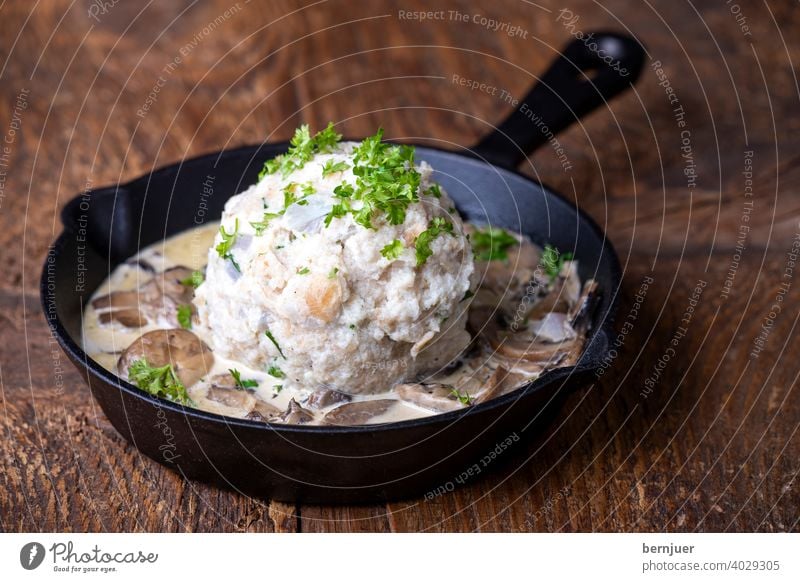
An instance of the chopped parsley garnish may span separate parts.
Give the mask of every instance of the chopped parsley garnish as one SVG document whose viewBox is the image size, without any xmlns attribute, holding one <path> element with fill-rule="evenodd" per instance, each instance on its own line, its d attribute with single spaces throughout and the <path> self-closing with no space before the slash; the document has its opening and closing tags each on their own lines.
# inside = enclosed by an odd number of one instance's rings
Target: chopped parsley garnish
<svg viewBox="0 0 800 582">
<path fill-rule="evenodd" d="M 278 351 L 281 356 L 285 359 L 287 359 L 286 358 L 280 347 L 278 343 L 270 331 L 271 330 L 266 330 L 265 333 L 266 337 L 274 344 Z"/>
<path fill-rule="evenodd" d="M 283 385 L 281 384 L 277 384 L 273 386 L 274 394 L 273 393 L 273 398 L 277 397 L 278 394 L 282 391 L 283 387 Z"/>
<path fill-rule="evenodd" d="M 301 275 L 305 275 L 310 273 L 310 269 L 307 267 L 303 267 L 297 270 L 297 274 Z"/>
<path fill-rule="evenodd" d="M 193 271 L 189 276 L 179 281 L 181 284 L 187 287 L 198 288 L 204 281 L 204 274 L 200 271 Z"/>
<path fill-rule="evenodd" d="M 294 203 L 300 199 L 296 194 L 297 183 L 291 182 L 283 189 L 284 197 L 284 211 L 290 206 Z"/>
<path fill-rule="evenodd" d="M 561 253 L 554 247 L 550 245 L 545 245 L 544 251 L 541 258 L 541 263 L 550 279 L 555 280 L 559 275 L 565 262 L 572 260 L 573 256 L 572 252 Z"/>
<path fill-rule="evenodd" d="M 335 279 L 339 271 L 338 267 L 334 267 L 328 274 L 328 279 Z"/>
<path fill-rule="evenodd" d="M 177 320 L 181 327 L 185 329 L 192 329 L 192 309 L 191 305 L 185 304 L 177 307 Z"/>
<path fill-rule="evenodd" d="M 281 379 L 286 377 L 285 373 L 278 367 L 274 365 L 270 366 L 267 372 L 270 376 L 272 376 L 276 378 L 281 378 Z"/>
<path fill-rule="evenodd" d="M 256 236 L 261 236 L 272 220 L 284 215 L 289 206 L 293 204 L 304 205 L 308 203 L 306 198 L 316 193 L 313 185 L 309 182 L 299 185 L 293 181 L 284 187 L 284 208 L 280 211 L 276 213 L 265 211 L 261 222 L 250 222 L 255 231 Z M 303 196 L 298 196 L 296 192 L 299 186 Z"/>
<path fill-rule="evenodd" d="M 128 378 L 141 389 L 154 396 L 162 397 L 180 404 L 191 404 L 191 400 L 184 386 L 173 369 L 171 364 L 159 367 L 151 367 L 144 358 L 133 362 L 128 369 Z"/>
<path fill-rule="evenodd" d="M 334 160 L 329 160 L 323 165 L 322 172 L 322 177 L 326 177 L 332 174 L 342 172 L 348 169 L 349 165 L 345 161 L 334 162 Z"/>
<path fill-rule="evenodd" d="M 471 241 L 476 260 L 484 261 L 499 260 L 508 260 L 508 255 L 507 251 L 510 247 L 520 244 L 518 240 L 503 229 L 489 226 L 484 230 L 478 230 L 473 233 L 471 237 Z"/>
<path fill-rule="evenodd" d="M 238 388 L 245 389 L 257 388 L 259 384 L 258 380 L 252 379 L 241 380 L 241 372 L 234 368 L 228 370 L 235 382 L 235 384 Z"/>
<path fill-rule="evenodd" d="M 230 260 L 235 269 L 241 273 L 241 269 L 231 253 L 231 249 L 235 243 L 238 234 L 239 224 L 238 217 L 235 221 L 235 226 L 233 232 L 229 233 L 225 230 L 224 226 L 220 225 L 220 233 L 223 240 L 214 248 L 220 257 L 226 260 Z"/>
<path fill-rule="evenodd" d="M 402 253 L 404 249 L 403 245 L 401 241 L 396 239 L 390 243 L 383 247 L 380 252 L 383 257 L 390 261 L 398 259 Z"/>
<path fill-rule="evenodd" d="M 427 190 L 426 188 L 425 194 L 437 198 L 441 198 L 441 190 L 439 185 L 435 183 L 434 182 Z"/>
<path fill-rule="evenodd" d="M 356 328 L 356 324 L 350 324 L 349 327 L 351 330 L 355 330 Z"/>
<path fill-rule="evenodd" d="M 256 236 L 261 236 L 272 220 L 282 215 L 282 213 L 273 213 L 265 212 L 262 221 L 258 222 L 250 222 L 251 226 L 256 230 Z"/>
<path fill-rule="evenodd" d="M 459 402 L 465 405 L 471 405 L 473 398 L 466 392 L 460 392 L 457 388 L 453 388 L 450 394 L 456 398 Z"/>
<path fill-rule="evenodd" d="M 416 170 L 414 164 L 414 147 L 407 145 L 394 145 L 382 142 L 383 129 L 379 129 L 375 135 L 364 139 L 361 144 L 354 149 L 353 172 L 356 177 L 355 187 L 345 183 L 333 191 L 340 201 L 326 218 L 326 226 L 335 218 L 339 218 L 351 212 L 356 223 L 367 228 L 374 228 L 372 221 L 379 216 L 384 217 L 391 225 L 399 225 L 405 221 L 406 211 L 410 204 L 419 201 L 418 191 L 420 182 L 420 174 Z M 360 201 L 363 205 L 357 210 L 351 210 L 350 199 Z"/>
<path fill-rule="evenodd" d="M 415 242 L 416 258 L 416 262 L 417 266 L 423 265 L 433 253 L 431 248 L 431 244 L 436 237 L 443 233 L 448 233 L 454 236 L 453 228 L 453 224 L 442 217 L 435 217 L 429 222 L 428 229 L 418 235 Z"/>
<path fill-rule="evenodd" d="M 284 177 L 301 168 L 317 153 L 329 153 L 341 139 L 341 135 L 335 132 L 330 122 L 327 127 L 312 137 L 307 124 L 301 125 L 296 131 L 290 142 L 290 146 L 286 154 L 280 155 L 266 162 L 258 177 L 259 181 L 266 175 L 280 172 Z"/>
</svg>

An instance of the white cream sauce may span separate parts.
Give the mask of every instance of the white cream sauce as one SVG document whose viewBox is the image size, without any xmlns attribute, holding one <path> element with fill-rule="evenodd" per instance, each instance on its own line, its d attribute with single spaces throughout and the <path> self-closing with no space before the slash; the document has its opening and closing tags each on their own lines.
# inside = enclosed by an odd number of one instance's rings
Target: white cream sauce
<svg viewBox="0 0 800 582">
<path fill-rule="evenodd" d="M 189 230 L 149 246 L 127 261 L 118 266 L 94 293 L 92 300 L 114 292 L 135 290 L 159 273 L 172 267 L 181 266 L 200 271 L 204 269 L 210 247 L 219 226 L 215 223 Z M 215 355 L 213 366 L 199 382 L 185 388 L 198 409 L 233 417 L 245 417 L 250 410 L 225 405 L 207 397 L 214 377 L 228 375 L 230 369 L 239 370 L 242 380 L 257 380 L 258 387 L 248 392 L 258 399 L 282 411 L 287 409 L 292 398 L 302 405 L 314 390 L 285 383 L 282 379 L 273 377 L 263 370 L 252 369 L 241 363 Z M 109 371 L 117 373 L 117 363 L 122 352 L 144 333 L 159 329 L 178 328 L 177 322 L 171 326 L 150 323 L 138 328 L 129 328 L 118 322 L 100 323 L 98 311 L 90 303 L 86 308 L 83 325 L 83 348 L 89 356 Z M 459 394 L 468 401 L 474 396 L 479 396 L 481 388 L 498 367 L 488 350 L 478 350 L 449 370 L 424 379 L 425 384 L 435 383 L 460 387 L 453 399 L 455 407 L 469 405 L 462 401 L 459 405 Z M 384 394 L 350 396 L 353 402 L 386 399 L 398 400 L 388 411 L 368 420 L 366 424 L 393 422 L 433 415 L 438 413 L 401 399 L 390 389 Z M 191 331 L 210 346 L 210 332 L 199 325 L 195 316 Z M 517 387 L 539 374 L 515 369 Z M 321 410 L 307 409 L 314 414 L 314 423 L 321 423 L 325 413 L 342 404 L 338 403 Z M 374 373 L 381 374 L 380 368 L 376 367 Z M 476 302 L 480 305 L 480 290 Z"/>
</svg>

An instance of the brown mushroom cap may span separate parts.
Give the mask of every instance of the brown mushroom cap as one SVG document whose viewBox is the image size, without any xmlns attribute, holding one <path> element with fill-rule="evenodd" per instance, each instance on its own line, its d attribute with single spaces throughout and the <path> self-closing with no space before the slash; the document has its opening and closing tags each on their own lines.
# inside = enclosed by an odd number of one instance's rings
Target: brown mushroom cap
<svg viewBox="0 0 800 582">
<path fill-rule="evenodd" d="M 479 404 L 503 395 L 517 388 L 527 378 L 523 375 L 510 372 L 501 366 L 498 367 L 486 383 L 475 399 L 474 403 Z"/>
<path fill-rule="evenodd" d="M 400 399 L 431 411 L 438 412 L 446 412 L 463 408 L 467 406 L 455 397 L 453 386 L 442 384 L 431 384 L 409 383 L 397 385 L 394 390 L 397 395 Z"/>
<path fill-rule="evenodd" d="M 285 412 L 280 416 L 280 420 L 287 424 L 305 424 L 314 420 L 315 418 L 313 414 L 304 408 L 292 398 L 289 403 Z"/>
<path fill-rule="evenodd" d="M 148 321 L 154 324 L 161 319 L 177 324 L 177 310 L 182 305 L 190 305 L 194 314 L 194 308 L 192 302 L 194 289 L 180 282 L 192 276 L 192 270 L 182 266 L 177 266 L 156 274 L 136 290 L 126 291 L 117 291 L 97 298 L 92 301 L 92 306 L 100 312 L 99 317 L 102 323 L 116 321 L 128 327 L 141 327 Z"/>
<path fill-rule="evenodd" d="M 182 384 L 188 388 L 208 373 L 214 362 L 213 354 L 206 344 L 191 332 L 183 329 L 168 329 L 151 331 L 142 335 L 123 351 L 119 359 L 117 367 L 120 375 L 127 380 L 128 370 L 135 361 L 143 359 L 151 366 L 159 367 L 171 364 Z"/>
<path fill-rule="evenodd" d="M 257 420 L 263 422 L 271 422 L 280 417 L 280 410 L 276 407 L 257 398 L 255 404 L 252 410 L 244 417 L 251 420 Z"/>
<path fill-rule="evenodd" d="M 309 408 L 318 409 L 322 409 L 337 404 L 350 402 L 352 398 L 351 396 L 342 392 L 329 388 L 320 388 L 316 390 L 306 399 L 305 403 Z"/>
<path fill-rule="evenodd" d="M 389 399 L 378 399 L 376 400 L 369 400 L 352 402 L 336 407 L 325 415 L 323 420 L 325 424 L 346 426 L 367 424 L 371 420 L 385 413 L 395 406 L 399 404 L 397 400 Z"/>
</svg>

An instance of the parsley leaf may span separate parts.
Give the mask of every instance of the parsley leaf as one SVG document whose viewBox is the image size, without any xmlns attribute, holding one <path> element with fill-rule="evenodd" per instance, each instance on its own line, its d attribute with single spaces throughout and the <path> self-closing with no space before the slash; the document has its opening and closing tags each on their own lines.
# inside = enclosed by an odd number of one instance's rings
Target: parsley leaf
<svg viewBox="0 0 800 582">
<path fill-rule="evenodd" d="M 282 213 L 271 213 L 265 212 L 262 221 L 258 222 L 251 222 L 250 224 L 255 230 L 256 236 L 261 236 L 268 226 L 271 221 L 276 218 L 282 215 Z"/>
<path fill-rule="evenodd" d="M 308 125 L 304 124 L 299 127 L 290 141 L 290 147 L 286 153 L 266 161 L 263 168 L 259 174 L 258 179 L 261 180 L 264 176 L 280 172 L 284 177 L 296 170 L 302 168 L 316 153 L 328 153 L 333 150 L 341 138 L 340 134 L 336 133 L 330 121 L 327 127 L 312 137 Z"/>
<path fill-rule="evenodd" d="M 282 358 L 286 359 L 286 358 L 280 347 L 278 343 L 272 334 L 269 330 L 266 330 L 265 333 L 266 337 L 274 344 Z"/>
<path fill-rule="evenodd" d="M 224 226 L 220 225 L 220 233 L 223 239 L 215 248 L 216 251 L 221 258 L 228 260 L 230 260 L 234 267 L 238 272 L 242 271 L 231 253 L 231 249 L 235 243 L 238 234 L 239 224 L 238 217 L 235 221 L 235 226 L 233 232 L 229 233 L 226 232 Z"/>
<path fill-rule="evenodd" d="M 383 257 L 390 261 L 393 261 L 399 258 L 402 253 L 404 249 L 403 245 L 401 241 L 396 239 L 390 243 L 383 247 L 380 252 Z"/>
<path fill-rule="evenodd" d="M 436 198 L 441 198 L 441 190 L 439 184 L 433 183 L 425 192 L 426 195 L 432 196 Z"/>
<path fill-rule="evenodd" d="M 473 398 L 467 392 L 463 392 L 463 393 L 456 388 L 453 388 L 450 394 L 456 398 L 460 403 L 469 406 L 472 402 Z"/>
<path fill-rule="evenodd" d="M 323 178 L 335 173 L 342 172 L 348 169 L 349 165 L 343 161 L 335 162 L 331 159 L 326 162 L 323 166 L 322 171 L 322 176 Z"/>
<path fill-rule="evenodd" d="M 177 320 L 181 327 L 185 329 L 192 329 L 192 309 L 191 305 L 185 304 L 177 307 Z"/>
<path fill-rule="evenodd" d="M 473 233 L 471 237 L 472 248 L 475 255 L 475 259 L 480 261 L 503 260 L 509 259 L 507 251 L 510 247 L 520 244 L 518 240 L 503 229 L 489 226 L 484 230 L 478 230 Z"/>
<path fill-rule="evenodd" d="M 267 373 L 271 376 L 282 379 L 286 377 L 285 373 L 278 367 L 274 365 L 271 365 L 268 370 Z"/>
<path fill-rule="evenodd" d="M 334 267 L 329 273 L 328 275 L 328 279 L 335 279 L 339 271 L 338 267 Z"/>
<path fill-rule="evenodd" d="M 180 280 L 180 285 L 181 284 L 187 287 L 198 288 L 204 281 L 204 274 L 200 271 L 193 271 L 190 276 Z"/>
<path fill-rule="evenodd" d="M 252 379 L 242 380 L 240 371 L 234 368 L 228 370 L 234 380 L 237 387 L 243 389 L 257 388 L 259 384 L 258 380 Z"/>
<path fill-rule="evenodd" d="M 356 223 L 367 228 L 374 228 L 373 220 L 382 216 L 392 225 L 402 224 L 405 220 L 407 208 L 411 204 L 419 201 L 419 186 L 421 177 L 414 165 L 414 147 L 407 145 L 394 145 L 382 142 L 383 130 L 379 129 L 375 135 L 366 138 L 354 149 L 353 160 L 353 173 L 356 177 L 355 187 L 349 184 L 343 184 L 334 189 L 334 195 L 340 198 L 340 203 L 334 207 L 325 222 L 327 227 L 333 218 L 340 218 L 351 212 Z M 360 201 L 362 206 L 353 211 L 349 199 Z"/>
<path fill-rule="evenodd" d="M 417 266 L 423 265 L 433 253 L 431 248 L 431 244 L 436 237 L 443 233 L 447 233 L 454 235 L 452 223 L 447 221 L 444 217 L 435 217 L 429 222 L 428 229 L 419 234 L 415 240 L 416 262 Z"/>
<path fill-rule="evenodd" d="M 562 268 L 565 262 L 572 260 L 573 256 L 572 252 L 561 253 L 554 247 L 550 245 L 545 245 L 544 252 L 542 253 L 541 262 L 545 270 L 551 281 L 556 279 L 559 275 Z"/>
<path fill-rule="evenodd" d="M 154 396 L 162 397 L 180 404 L 192 404 L 185 388 L 170 364 L 160 367 L 153 367 L 143 358 L 133 362 L 128 369 L 128 378 L 141 389 Z"/>
<path fill-rule="evenodd" d="M 305 275 L 310 273 L 310 269 L 307 267 L 303 267 L 297 270 L 297 274 L 301 275 Z"/>
</svg>

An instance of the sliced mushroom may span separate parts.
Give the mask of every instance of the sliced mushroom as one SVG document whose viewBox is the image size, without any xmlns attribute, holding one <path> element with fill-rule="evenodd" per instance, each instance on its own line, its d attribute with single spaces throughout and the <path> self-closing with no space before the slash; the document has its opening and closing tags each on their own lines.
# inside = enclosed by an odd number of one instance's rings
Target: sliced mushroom
<svg viewBox="0 0 800 582">
<path fill-rule="evenodd" d="M 251 420 L 255 420 L 263 422 L 270 422 L 280 417 L 280 410 L 276 407 L 256 398 L 256 400 L 253 409 L 244 417 Z"/>
<path fill-rule="evenodd" d="M 549 312 L 561 312 L 566 313 L 578 302 L 581 291 L 581 286 L 578 274 L 576 261 L 566 261 L 563 266 L 558 276 L 552 284 L 548 293 L 538 301 L 534 303 L 526 315 L 530 319 L 541 319 Z"/>
<path fill-rule="evenodd" d="M 231 389 L 236 389 L 237 387 L 235 380 L 230 373 L 226 373 L 222 374 L 218 374 L 210 378 L 210 383 L 215 387 Z"/>
<path fill-rule="evenodd" d="M 591 319 L 599 299 L 599 285 L 595 280 L 591 279 L 585 282 L 580 298 L 570 311 L 569 316 L 572 327 L 585 333 L 591 326 Z"/>
<path fill-rule="evenodd" d="M 455 395 L 453 386 L 442 384 L 432 384 L 408 383 L 397 385 L 394 390 L 398 397 L 402 400 L 423 408 L 436 412 L 446 412 L 463 408 L 467 405 L 459 401 Z"/>
<path fill-rule="evenodd" d="M 192 270 L 179 265 L 157 274 L 136 290 L 115 292 L 99 297 L 92 301 L 92 306 L 100 312 L 100 322 L 118 321 L 128 327 L 141 327 L 147 321 L 154 323 L 162 322 L 172 325 L 176 324 L 178 308 L 183 305 L 190 305 L 194 314 L 192 300 L 194 291 L 192 287 L 180 282 L 192 276 Z"/>
<path fill-rule="evenodd" d="M 232 408 L 241 409 L 246 412 L 252 410 L 255 404 L 255 397 L 244 390 L 218 386 L 211 386 L 206 396 L 210 400 Z"/>
<path fill-rule="evenodd" d="M 571 324 L 571 319 L 567 314 L 555 312 L 547 313 L 541 320 L 534 321 L 530 324 L 529 328 L 533 335 L 533 339 L 536 341 L 552 343 L 559 343 L 574 339 L 576 337 L 576 333 Z"/>
<path fill-rule="evenodd" d="M 518 246 L 513 246 L 507 250 L 508 259 L 504 260 L 494 260 L 481 263 L 476 270 L 483 273 L 483 278 L 481 282 L 481 288 L 487 289 L 500 296 L 507 295 L 517 289 L 525 286 L 527 282 L 534 278 L 539 266 L 541 254 L 537 247 L 524 238 Z"/>
<path fill-rule="evenodd" d="M 323 387 L 316 390 L 306 399 L 305 404 L 310 408 L 317 409 L 321 409 L 341 403 L 350 402 L 352 398 L 350 395 L 330 388 Z"/>
<path fill-rule="evenodd" d="M 289 403 L 285 412 L 279 417 L 281 421 L 287 424 L 305 424 L 314 420 L 314 415 L 299 404 L 292 398 Z"/>
<path fill-rule="evenodd" d="M 170 364 L 184 386 L 189 387 L 206 375 L 213 365 L 214 357 L 208 346 L 193 333 L 184 329 L 153 330 L 142 335 L 123 351 L 119 359 L 117 366 L 122 377 L 127 379 L 128 370 L 135 361 L 144 359 L 150 366 L 159 367 Z"/>
<path fill-rule="evenodd" d="M 490 343 L 498 355 L 513 359 L 521 359 L 544 364 L 548 364 L 554 361 L 558 362 L 566 354 L 574 348 L 574 341 L 569 341 L 554 343 L 533 342 L 528 339 L 522 339 L 511 336 L 489 338 Z"/>
<path fill-rule="evenodd" d="M 509 372 L 506 368 L 499 366 L 488 380 L 483 388 L 475 398 L 474 403 L 479 404 L 500 396 L 505 394 L 515 389 L 526 379 L 525 375 Z"/>
<path fill-rule="evenodd" d="M 499 325 L 497 321 L 497 309 L 492 307 L 484 306 L 474 306 L 469 310 L 467 325 L 469 331 L 473 337 L 482 336 L 489 336 L 496 335 L 499 329 Z"/>
<path fill-rule="evenodd" d="M 393 407 L 398 405 L 397 400 L 387 399 L 379 399 L 353 402 L 347 403 L 337 407 L 330 411 L 324 416 L 323 421 L 327 424 L 345 426 L 366 424 L 371 420 L 386 413 Z"/>
<path fill-rule="evenodd" d="M 110 311 L 99 313 L 99 323 L 106 324 L 113 322 L 117 322 L 128 328 L 140 328 L 147 324 L 147 320 L 138 309 L 130 308 L 125 308 L 114 311 Z"/>
<path fill-rule="evenodd" d="M 533 378 L 543 373 L 548 367 L 548 363 L 539 362 L 535 362 L 517 358 L 508 358 L 495 354 L 491 359 L 497 365 L 505 368 L 514 373 L 522 375 L 527 379 Z M 563 354 L 558 361 L 552 364 L 556 367 L 564 358 Z"/>
</svg>

